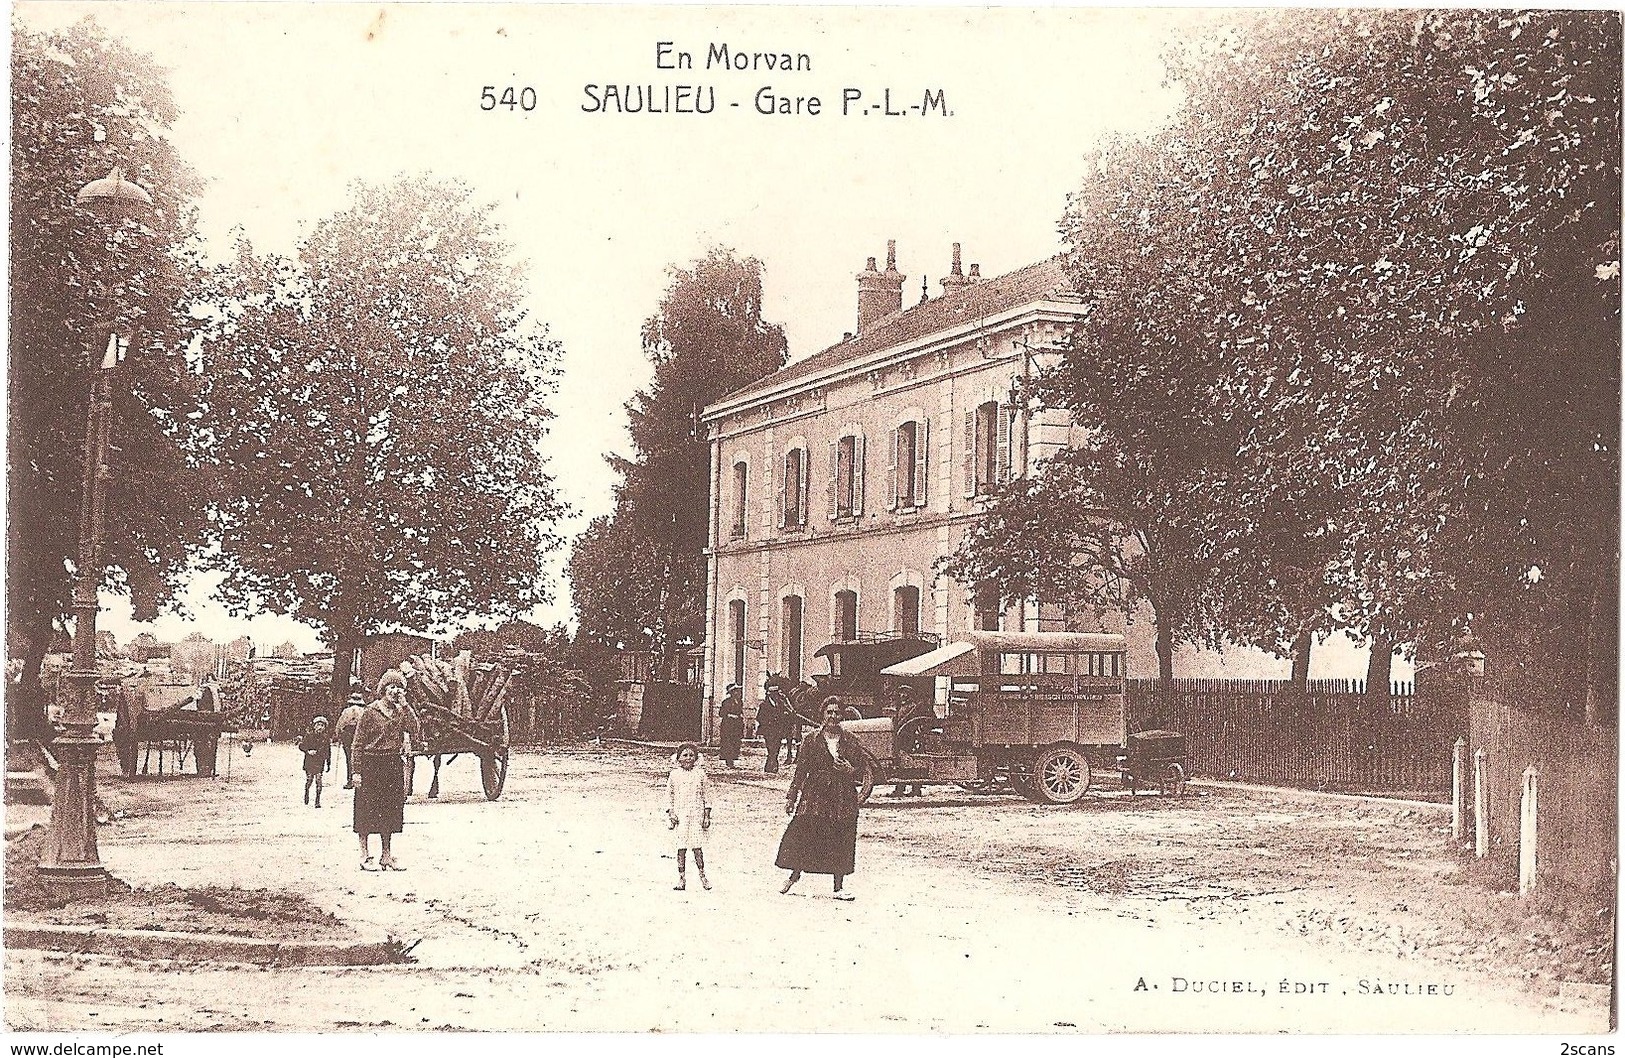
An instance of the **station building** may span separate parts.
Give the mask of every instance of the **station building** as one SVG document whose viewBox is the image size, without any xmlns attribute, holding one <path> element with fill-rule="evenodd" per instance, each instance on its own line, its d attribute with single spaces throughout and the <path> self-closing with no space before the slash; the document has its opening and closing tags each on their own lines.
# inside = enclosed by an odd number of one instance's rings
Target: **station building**
<svg viewBox="0 0 1625 1058">
<path fill-rule="evenodd" d="M 707 699 L 706 738 L 715 732 L 715 707 L 730 682 L 743 686 L 749 717 L 769 672 L 801 680 L 820 645 L 876 634 L 926 632 L 947 640 L 967 630 L 1065 630 L 1067 626 L 1028 602 L 1003 600 L 935 575 L 937 561 L 955 551 L 969 526 L 984 515 L 990 493 L 1068 443 L 1072 427 L 1063 412 L 1029 412 L 1018 399 L 1019 383 L 1051 359 L 1082 308 L 1056 257 L 986 280 L 974 263 L 965 272 L 957 243 L 939 295 L 903 308 L 904 277 L 890 242 L 882 270 L 871 257 L 857 277 L 857 327 L 841 341 L 720 400 L 702 413 L 712 452 L 706 653 L 701 674 Z M 1109 615 L 1101 625 L 1072 630 L 1127 632 L 1131 671 L 1155 674 L 1154 634 L 1148 621 Z"/>
</svg>

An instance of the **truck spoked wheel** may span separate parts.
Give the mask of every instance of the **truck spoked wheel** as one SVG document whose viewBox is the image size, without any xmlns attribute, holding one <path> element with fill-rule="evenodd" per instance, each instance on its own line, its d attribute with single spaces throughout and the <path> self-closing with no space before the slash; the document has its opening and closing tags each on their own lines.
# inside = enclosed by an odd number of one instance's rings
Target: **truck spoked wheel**
<svg viewBox="0 0 1625 1058">
<path fill-rule="evenodd" d="M 1032 780 L 1035 792 L 1041 801 L 1052 804 L 1071 804 L 1082 798 L 1090 786 L 1091 774 L 1089 763 L 1081 751 L 1073 747 L 1057 746 L 1042 751 L 1034 762 Z"/>
</svg>

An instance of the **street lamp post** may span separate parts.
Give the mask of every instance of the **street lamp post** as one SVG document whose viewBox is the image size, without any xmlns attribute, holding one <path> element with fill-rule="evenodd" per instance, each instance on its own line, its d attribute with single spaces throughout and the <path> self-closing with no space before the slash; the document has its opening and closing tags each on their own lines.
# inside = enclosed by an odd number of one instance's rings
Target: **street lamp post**
<svg viewBox="0 0 1625 1058">
<path fill-rule="evenodd" d="M 110 325 L 105 352 L 95 372 L 88 409 L 84 449 L 79 538 L 73 597 L 75 619 L 72 666 L 66 677 L 69 693 L 63 711 L 63 732 L 52 744 L 58 764 L 50 824 L 39 866 L 42 877 L 52 887 L 77 895 L 105 893 L 107 876 L 98 854 L 95 812 L 95 759 L 100 744 L 95 735 L 98 671 L 96 663 L 97 596 L 102 574 L 101 551 L 110 420 L 110 373 L 119 361 L 120 339 Z M 77 201 L 102 211 L 116 213 L 152 203 L 150 195 L 116 168 L 106 177 L 89 183 L 78 192 Z"/>
</svg>

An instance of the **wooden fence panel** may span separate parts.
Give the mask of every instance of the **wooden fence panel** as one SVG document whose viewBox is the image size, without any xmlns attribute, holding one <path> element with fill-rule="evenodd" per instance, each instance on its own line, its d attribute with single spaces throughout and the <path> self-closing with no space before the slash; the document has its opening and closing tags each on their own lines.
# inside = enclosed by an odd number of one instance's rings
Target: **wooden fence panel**
<svg viewBox="0 0 1625 1058">
<path fill-rule="evenodd" d="M 1590 895 L 1613 891 L 1617 847 L 1617 731 L 1585 723 L 1581 716 L 1543 708 L 1534 702 L 1512 702 L 1475 698 L 1471 706 L 1470 748 L 1485 750 L 1488 774 L 1488 825 L 1492 855 L 1515 858 L 1519 837 L 1521 778 L 1524 769 L 1532 765 L 1539 771 L 1539 843 L 1536 866 L 1537 885 Z"/>
<path fill-rule="evenodd" d="M 1132 729 L 1166 728 L 1184 733 L 1192 774 L 1318 789 L 1333 789 L 1443 796 L 1449 792 L 1452 743 L 1466 730 L 1465 699 L 1445 688 L 1422 696 L 1409 684 L 1394 684 L 1390 698 L 1366 697 L 1363 681 L 1312 681 L 1304 692 L 1295 691 L 1287 681 L 1201 680 L 1129 680 L 1129 709 Z"/>
</svg>

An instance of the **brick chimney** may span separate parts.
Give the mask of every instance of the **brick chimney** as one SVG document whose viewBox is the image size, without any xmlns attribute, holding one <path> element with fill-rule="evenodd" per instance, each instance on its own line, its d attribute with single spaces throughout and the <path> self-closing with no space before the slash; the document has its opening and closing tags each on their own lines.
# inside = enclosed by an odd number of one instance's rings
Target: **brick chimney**
<svg viewBox="0 0 1625 1058">
<path fill-rule="evenodd" d="M 865 270 L 857 274 L 858 286 L 858 314 L 856 334 L 861 335 L 876 321 L 901 309 L 902 301 L 902 288 L 905 278 L 896 268 L 896 240 L 888 240 L 886 270 L 882 272 L 876 269 L 876 258 L 868 257 Z"/>
<path fill-rule="evenodd" d="M 952 244 L 952 257 L 950 273 L 940 281 L 945 296 L 974 282 L 979 278 L 979 266 L 973 266 L 973 277 L 968 277 L 963 274 L 962 267 L 961 244 L 956 242 Z"/>
</svg>

